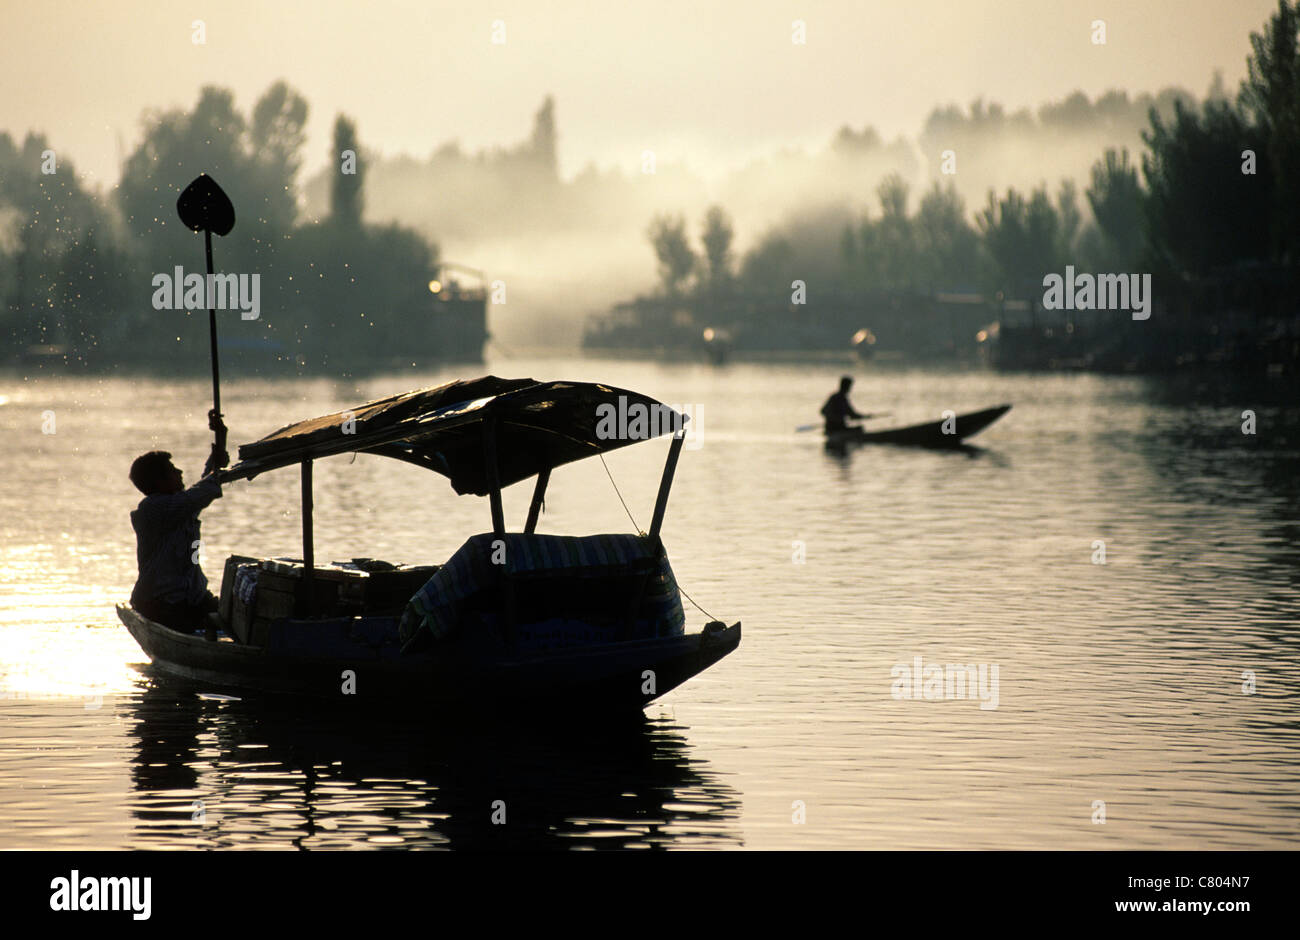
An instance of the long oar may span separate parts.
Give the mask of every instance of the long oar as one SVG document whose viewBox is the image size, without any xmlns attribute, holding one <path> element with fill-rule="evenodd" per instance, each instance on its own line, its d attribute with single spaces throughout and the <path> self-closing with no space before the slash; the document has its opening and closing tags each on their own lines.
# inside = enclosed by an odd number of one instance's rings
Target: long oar
<svg viewBox="0 0 1300 940">
<path fill-rule="evenodd" d="M 194 179 L 179 196 L 176 207 L 181 220 L 191 231 L 204 231 L 207 274 L 205 293 L 211 305 L 213 291 L 209 290 L 214 272 L 212 245 L 212 233 L 225 237 L 233 228 L 235 217 L 233 206 L 221 187 L 204 172 Z M 213 382 L 213 409 L 218 421 L 221 417 L 216 322 L 215 309 L 209 305 L 210 353 Z"/>
<path fill-rule="evenodd" d="M 795 428 L 796 433 L 800 433 L 824 428 L 824 424 L 809 424 L 799 426 Z M 863 420 L 892 416 L 891 412 L 883 412 L 879 413 L 870 413 L 862 416 Z"/>
</svg>

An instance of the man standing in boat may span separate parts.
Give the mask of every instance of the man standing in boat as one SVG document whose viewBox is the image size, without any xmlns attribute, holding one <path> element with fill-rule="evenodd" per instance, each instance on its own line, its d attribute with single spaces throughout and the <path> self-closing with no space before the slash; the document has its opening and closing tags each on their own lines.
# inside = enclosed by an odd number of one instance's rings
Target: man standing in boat
<svg viewBox="0 0 1300 940">
<path fill-rule="evenodd" d="M 150 620 L 185 632 L 202 629 L 207 614 L 218 609 L 218 601 L 207 588 L 207 580 L 197 561 L 200 538 L 199 513 L 223 493 L 214 472 L 227 466 L 229 458 L 225 450 L 227 430 L 216 411 L 209 411 L 209 426 L 217 435 L 201 479 L 189 489 L 184 488 L 182 471 L 172 464 L 169 452 L 153 451 L 136 458 L 128 474 L 133 484 L 146 495 L 130 518 L 137 537 L 138 579 L 131 596 L 132 607 Z"/>
<path fill-rule="evenodd" d="M 830 434 L 844 431 L 849 427 L 846 422 L 849 418 L 861 420 L 871 416 L 857 413 L 847 398 L 853 383 L 852 376 L 842 376 L 838 392 L 832 394 L 823 406 L 820 412 L 825 421 L 825 434 Z"/>
</svg>

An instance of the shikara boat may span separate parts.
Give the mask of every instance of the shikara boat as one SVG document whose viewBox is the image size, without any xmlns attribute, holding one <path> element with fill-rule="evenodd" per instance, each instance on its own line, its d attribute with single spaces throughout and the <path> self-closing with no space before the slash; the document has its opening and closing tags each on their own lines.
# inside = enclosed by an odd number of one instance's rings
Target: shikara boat
<svg viewBox="0 0 1300 940">
<path fill-rule="evenodd" d="M 1008 404 L 957 416 L 947 421 L 943 420 L 881 431 L 868 431 L 859 427 L 826 434 L 827 447 L 841 447 L 853 444 L 886 444 L 935 448 L 955 448 L 963 446 L 965 439 L 978 433 L 1008 412 L 1012 406 Z"/>
<path fill-rule="evenodd" d="M 239 449 L 239 463 L 220 474 L 223 484 L 296 465 L 302 480 L 302 559 L 233 556 L 226 562 L 219 608 L 203 634 L 189 634 L 149 620 L 127 604 L 118 606 L 119 617 L 158 670 L 224 688 L 362 702 L 398 702 L 452 717 L 452 707 L 480 712 L 564 702 L 610 711 L 642 707 L 725 657 L 739 645 L 742 625 L 710 621 L 699 633 L 686 633 L 680 594 L 659 535 L 687 418 L 647 396 L 599 384 L 488 377 L 409 392 L 290 425 Z M 312 527 L 312 466 L 317 459 L 356 452 L 399 459 L 446 477 L 457 494 L 489 497 L 492 529 L 472 536 L 442 565 L 399 566 L 364 557 L 327 565 L 315 562 Z M 674 434 L 648 533 L 567 537 L 536 533 L 550 474 L 556 467 L 667 433 Z M 522 531 L 506 530 L 501 488 L 534 478 L 531 505 Z M 608 417 L 639 413 L 651 420 L 615 422 Z"/>
</svg>

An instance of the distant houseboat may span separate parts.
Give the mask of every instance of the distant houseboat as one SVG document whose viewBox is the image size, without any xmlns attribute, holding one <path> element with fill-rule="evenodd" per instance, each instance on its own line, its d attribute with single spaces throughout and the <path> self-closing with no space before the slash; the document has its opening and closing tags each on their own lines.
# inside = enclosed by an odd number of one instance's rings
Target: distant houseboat
<svg viewBox="0 0 1300 940">
<path fill-rule="evenodd" d="M 432 323 L 424 334 L 433 338 L 434 345 L 430 352 L 438 361 L 455 362 L 482 362 L 484 346 L 489 337 L 486 312 L 488 297 L 488 287 L 484 274 L 480 270 L 449 262 L 443 262 L 428 285 L 432 300 Z"/>
</svg>

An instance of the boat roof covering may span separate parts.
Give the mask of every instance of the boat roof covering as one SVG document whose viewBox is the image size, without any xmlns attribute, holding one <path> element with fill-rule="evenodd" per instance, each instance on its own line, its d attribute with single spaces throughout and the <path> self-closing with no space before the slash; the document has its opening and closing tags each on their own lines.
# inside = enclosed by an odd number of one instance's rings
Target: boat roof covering
<svg viewBox="0 0 1300 940">
<path fill-rule="evenodd" d="M 499 485 L 504 487 L 563 464 L 604 453 L 684 427 L 686 417 L 648 396 L 602 384 L 559 381 L 540 383 L 530 379 L 507 379 L 491 376 L 419 389 L 362 404 L 355 408 L 290 424 L 257 441 L 239 447 L 239 463 L 220 474 L 222 480 L 249 479 L 264 472 L 318 458 L 345 453 L 373 453 L 410 462 L 447 476 L 457 494 L 487 495 L 491 490 L 485 455 L 484 429 L 494 424 Z M 639 425 L 619 417 L 639 414 L 649 417 Z M 616 433 L 609 435 L 612 414 Z M 597 412 L 603 404 L 614 409 Z"/>
</svg>

